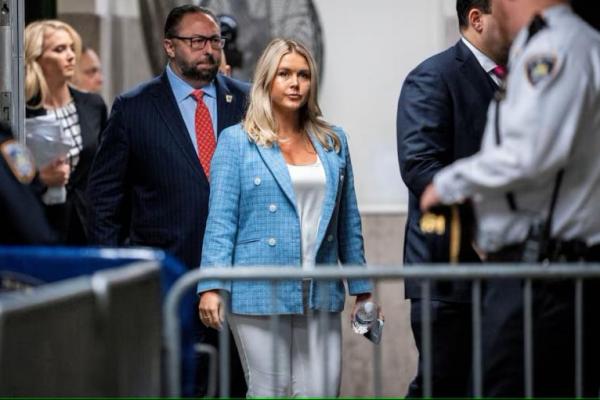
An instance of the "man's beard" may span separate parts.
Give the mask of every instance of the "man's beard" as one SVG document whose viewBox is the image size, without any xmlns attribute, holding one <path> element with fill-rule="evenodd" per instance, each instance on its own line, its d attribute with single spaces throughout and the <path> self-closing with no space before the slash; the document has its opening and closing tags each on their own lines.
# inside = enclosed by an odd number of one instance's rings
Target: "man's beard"
<svg viewBox="0 0 600 400">
<path fill-rule="evenodd" d="M 216 76 L 218 72 L 219 64 L 212 55 L 208 54 L 206 58 L 212 65 L 211 67 L 203 69 L 198 69 L 197 64 L 190 64 L 183 62 L 178 63 L 181 70 L 182 75 L 190 80 L 208 82 L 212 81 Z"/>
</svg>

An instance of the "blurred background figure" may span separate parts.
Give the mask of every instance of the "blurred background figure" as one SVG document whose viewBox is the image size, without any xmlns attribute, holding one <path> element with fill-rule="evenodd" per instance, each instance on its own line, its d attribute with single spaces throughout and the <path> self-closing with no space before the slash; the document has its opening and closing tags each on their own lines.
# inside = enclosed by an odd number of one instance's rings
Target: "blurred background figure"
<svg viewBox="0 0 600 400">
<path fill-rule="evenodd" d="M 103 74 L 100 59 L 96 52 L 92 48 L 83 46 L 81 53 L 81 57 L 79 61 L 74 75 L 72 81 L 73 85 L 77 87 L 80 90 L 93 93 L 101 93 L 103 82 Z"/>
<path fill-rule="evenodd" d="M 221 61 L 219 67 L 219 73 L 220 73 L 226 76 L 231 77 L 232 75 L 232 69 L 230 65 L 227 62 L 226 56 L 224 51 L 222 49 L 221 54 Z"/>
<path fill-rule="evenodd" d="M 40 193 L 43 197 L 48 219 L 57 232 L 62 243 L 76 245 L 87 244 L 86 226 L 87 202 L 85 195 L 88 171 L 94 155 L 99 135 L 106 123 L 106 106 L 100 95 L 82 92 L 69 86 L 69 82 L 73 78 L 81 51 L 81 40 L 79 34 L 69 25 L 59 20 L 46 20 L 30 23 L 25 30 L 25 88 L 27 105 L 26 118 L 45 116 L 60 123 L 63 138 L 69 140 L 71 147 L 66 156 L 40 168 Z M 64 199 L 48 198 L 48 188 L 66 187 L 66 195 Z"/>
<path fill-rule="evenodd" d="M 233 16 L 223 14 L 218 16 L 218 18 L 221 30 L 221 34 L 225 41 L 220 72 L 228 76 L 232 76 L 234 68 L 241 68 L 243 65 L 243 54 L 239 49 L 237 44 L 238 24 Z"/>
</svg>

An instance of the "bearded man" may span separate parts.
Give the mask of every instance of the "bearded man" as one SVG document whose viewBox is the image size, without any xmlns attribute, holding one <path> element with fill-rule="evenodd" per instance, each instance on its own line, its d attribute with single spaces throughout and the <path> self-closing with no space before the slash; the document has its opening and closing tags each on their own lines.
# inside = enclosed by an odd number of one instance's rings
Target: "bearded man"
<svg viewBox="0 0 600 400">
<path fill-rule="evenodd" d="M 162 74 L 115 99 L 107 127 L 101 136 L 100 144 L 90 172 L 87 195 L 90 210 L 88 230 L 91 244 L 114 247 L 123 245 L 156 247 L 171 253 L 191 269 L 198 268 L 208 211 L 210 162 L 220 132 L 230 126 L 239 123 L 244 113 L 249 85 L 218 74 L 224 42 L 216 16 L 208 9 L 192 5 L 184 5 L 173 9 L 166 18 L 163 45 L 169 62 Z M 196 388 L 194 370 L 184 366 L 184 373 L 192 377 L 184 380 L 183 395 L 200 395 L 204 390 Z M 200 342 L 212 342 L 208 337 L 217 335 L 196 323 Z M 232 391 L 231 395 L 244 393 L 245 388 Z M 190 310 L 196 322 L 195 304 Z"/>
</svg>

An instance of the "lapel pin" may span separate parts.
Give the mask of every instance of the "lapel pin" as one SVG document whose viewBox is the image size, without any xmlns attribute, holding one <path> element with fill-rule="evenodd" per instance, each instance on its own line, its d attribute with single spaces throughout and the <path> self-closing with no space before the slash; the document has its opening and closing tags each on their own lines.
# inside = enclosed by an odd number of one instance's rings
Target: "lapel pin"
<svg viewBox="0 0 600 400">
<path fill-rule="evenodd" d="M 227 103 L 231 103 L 233 100 L 233 95 L 228 95 L 230 94 L 226 95 L 225 94 L 225 99 Z"/>
</svg>

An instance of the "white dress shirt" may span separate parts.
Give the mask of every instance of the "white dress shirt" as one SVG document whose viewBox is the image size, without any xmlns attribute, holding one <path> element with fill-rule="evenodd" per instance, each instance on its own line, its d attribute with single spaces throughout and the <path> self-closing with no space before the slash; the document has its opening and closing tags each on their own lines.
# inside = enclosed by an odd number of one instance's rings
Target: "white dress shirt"
<svg viewBox="0 0 600 400">
<path fill-rule="evenodd" d="M 496 84 L 496 85 L 501 86 L 501 79 L 492 71 L 498 66 L 495 62 L 467 40 L 465 37 L 461 37 L 462 41 L 473 54 L 481 66 Z"/>
</svg>

